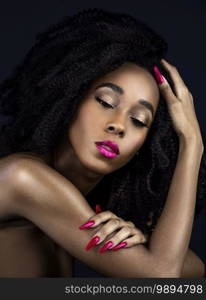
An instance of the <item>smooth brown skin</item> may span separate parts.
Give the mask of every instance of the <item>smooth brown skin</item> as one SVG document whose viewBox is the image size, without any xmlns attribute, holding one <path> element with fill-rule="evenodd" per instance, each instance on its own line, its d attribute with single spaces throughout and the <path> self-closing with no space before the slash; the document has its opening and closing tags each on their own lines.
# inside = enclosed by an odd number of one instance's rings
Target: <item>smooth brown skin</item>
<svg viewBox="0 0 206 300">
<path fill-rule="evenodd" d="M 35 261 L 32 256 L 36 256 L 36 266 L 37 272 L 32 273 L 35 268 L 31 270 L 31 277 L 47 276 L 50 271 L 43 267 L 41 260 L 47 259 L 55 254 L 51 250 L 54 244 L 63 255 L 60 257 L 56 250 L 55 255 L 65 267 L 65 257 L 70 263 L 73 256 L 105 275 L 116 277 L 200 277 L 204 274 L 202 261 L 191 251 L 187 249 L 193 220 L 197 177 L 203 148 L 196 118 L 185 92 L 183 95 L 189 116 L 184 117 L 184 110 L 178 109 L 166 82 L 160 87 L 168 102 L 173 100 L 175 111 L 170 107 L 171 114 L 176 122 L 175 117 L 182 118 L 183 123 L 179 122 L 176 129 L 180 135 L 180 150 L 176 168 L 170 188 L 170 192 L 165 207 L 147 248 L 136 241 L 136 245 L 114 252 L 108 251 L 103 254 L 97 253 L 102 244 L 87 252 L 83 249 L 90 239 L 103 227 L 99 219 L 99 226 L 81 231 L 77 227 L 94 217 L 95 213 L 88 204 L 84 197 L 105 175 L 119 168 L 129 161 L 144 142 L 148 132 L 147 127 L 136 127 L 131 123 L 130 115 L 147 122 L 151 127 L 152 118 L 150 112 L 139 105 L 135 108 L 138 99 L 143 98 L 150 102 L 156 111 L 159 95 L 158 87 L 154 79 L 147 71 L 133 64 L 126 64 L 119 69 L 96 81 L 84 99 L 77 117 L 56 152 L 55 162 L 50 153 L 44 156 L 33 156 L 21 153 L 11 155 L 1 160 L 1 181 L 2 189 L 6 182 L 8 187 L 4 190 L 0 210 L 0 218 L 11 217 L 15 215 L 24 216 L 38 226 L 43 232 L 33 226 L 41 237 L 40 242 L 36 236 L 32 242 L 36 243 L 36 248 L 32 252 L 30 239 L 25 237 L 25 247 L 19 250 L 23 258 L 23 252 L 31 254 L 31 260 Z M 116 109 L 104 110 L 94 98 L 96 93 L 93 88 L 103 82 L 109 82 L 116 83 L 124 89 L 125 94 L 117 97 L 109 88 L 99 88 L 98 90 L 107 102 L 114 104 Z M 102 157 L 94 146 L 95 140 L 111 139 L 119 144 L 120 156 L 112 160 Z M 10 272 L 6 262 L 4 251 L 0 256 L 5 267 L 0 269 L 14 274 L 16 269 L 11 267 Z M 183 83 L 178 82 L 178 76 L 173 69 L 171 74 L 179 90 Z M 28 230 L 24 228 L 18 236 L 15 230 L 17 239 L 26 234 L 30 237 Z M 58 276 L 71 276 L 70 268 L 67 274 L 59 272 Z M 50 250 L 49 255 L 44 253 L 45 243 Z M 104 241 L 115 239 L 113 234 L 108 236 Z M 8 229 L 2 241 L 9 239 Z M 38 251 L 45 254 L 38 257 Z M 114 131 L 108 129 L 112 124 Z M 66 248 L 68 255 L 61 247 Z M 14 254 L 14 265 L 17 258 Z M 45 237 L 43 231 L 50 236 Z M 188 125 L 192 132 L 187 131 Z M 56 241 L 56 245 L 49 237 Z M 118 134 L 124 132 L 123 136 Z"/>
<path fill-rule="evenodd" d="M 103 178 L 103 176 L 118 169 L 127 163 L 137 152 L 144 142 L 149 130 L 147 127 L 135 127 L 132 121 L 131 116 L 132 116 L 144 122 L 150 127 L 153 119 L 150 111 L 142 105 L 138 103 L 138 99 L 145 99 L 153 105 L 155 113 L 159 100 L 159 90 L 154 78 L 150 73 L 134 64 L 128 63 L 122 66 L 118 69 L 97 80 L 95 80 L 82 102 L 76 117 L 73 122 L 71 127 L 67 131 L 56 152 L 55 169 L 72 182 L 84 195 L 94 188 L 97 183 Z M 119 144 L 120 155 L 114 159 L 109 159 L 102 156 L 96 148 L 94 142 L 107 139 L 111 140 Z M 123 88 L 125 92 L 123 96 L 113 92 L 109 87 L 102 87 L 95 90 L 98 85 L 106 82 L 111 82 Z M 114 107 L 114 109 L 105 109 L 100 103 L 95 100 L 96 95 Z M 115 126 L 114 130 L 109 129 L 110 126 Z M 124 136 L 119 135 L 123 130 Z"/>
</svg>

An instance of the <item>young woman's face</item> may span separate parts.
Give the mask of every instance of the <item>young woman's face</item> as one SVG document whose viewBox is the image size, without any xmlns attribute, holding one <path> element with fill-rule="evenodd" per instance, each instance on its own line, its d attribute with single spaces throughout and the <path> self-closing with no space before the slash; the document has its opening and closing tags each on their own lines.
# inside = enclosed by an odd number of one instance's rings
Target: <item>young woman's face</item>
<svg viewBox="0 0 206 300">
<path fill-rule="evenodd" d="M 91 87 L 81 103 L 77 113 L 69 129 L 68 133 L 69 141 L 77 158 L 87 169 L 92 170 L 100 174 L 107 174 L 116 170 L 123 166 L 130 161 L 143 144 L 147 136 L 156 112 L 159 99 L 159 90 L 155 80 L 149 72 L 142 68 L 132 63 L 127 62 L 114 71 L 94 81 Z M 119 151 L 119 155 L 110 154 L 115 157 L 107 157 L 105 146 L 99 146 L 94 142 L 110 141 L 118 145 Z"/>
</svg>

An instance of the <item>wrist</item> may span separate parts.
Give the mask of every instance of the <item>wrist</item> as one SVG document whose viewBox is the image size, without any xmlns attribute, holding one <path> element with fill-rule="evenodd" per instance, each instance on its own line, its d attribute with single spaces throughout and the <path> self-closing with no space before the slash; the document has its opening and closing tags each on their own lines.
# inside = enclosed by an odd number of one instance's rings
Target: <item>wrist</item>
<svg viewBox="0 0 206 300">
<path fill-rule="evenodd" d="M 202 157 L 202 155 L 204 151 L 204 144 L 203 144 L 201 136 L 199 137 L 195 136 L 191 137 L 187 137 L 183 136 L 179 139 L 179 146 L 180 152 L 185 151 L 193 152 L 194 154 L 199 155 Z"/>
</svg>

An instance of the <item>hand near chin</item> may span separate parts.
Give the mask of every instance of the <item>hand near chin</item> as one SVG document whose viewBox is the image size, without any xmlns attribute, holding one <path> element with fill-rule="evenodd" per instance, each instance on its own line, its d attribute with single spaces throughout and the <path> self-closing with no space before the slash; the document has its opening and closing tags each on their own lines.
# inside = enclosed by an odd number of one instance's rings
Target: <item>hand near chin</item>
<svg viewBox="0 0 206 300">
<path fill-rule="evenodd" d="M 120 249 L 134 246 L 141 243 L 145 243 L 147 240 L 147 236 L 143 234 L 140 230 L 137 229 L 133 223 L 129 221 L 125 221 L 114 214 L 110 211 L 106 211 L 102 212 L 96 209 L 97 214 L 93 216 L 84 224 L 79 227 L 79 229 L 95 228 L 101 224 L 103 224 L 101 228 L 94 235 L 86 246 L 85 250 L 89 250 L 93 247 L 97 245 L 102 244 L 102 246 L 99 252 L 102 253 L 106 251 L 106 250 L 110 250 L 115 251 Z M 109 240 L 107 241 L 108 236 L 110 236 Z"/>
<path fill-rule="evenodd" d="M 161 62 L 163 66 L 169 74 L 173 83 L 173 88 L 171 88 L 168 82 L 162 74 L 161 74 L 156 66 L 154 68 L 154 73 L 156 77 L 161 92 L 164 97 L 167 104 L 168 110 L 172 119 L 175 130 L 181 140 L 198 141 L 202 145 L 202 139 L 200 130 L 198 122 L 196 117 L 192 94 L 191 94 L 180 75 L 177 69 L 173 65 L 169 64 L 166 60 L 162 59 Z"/>
</svg>

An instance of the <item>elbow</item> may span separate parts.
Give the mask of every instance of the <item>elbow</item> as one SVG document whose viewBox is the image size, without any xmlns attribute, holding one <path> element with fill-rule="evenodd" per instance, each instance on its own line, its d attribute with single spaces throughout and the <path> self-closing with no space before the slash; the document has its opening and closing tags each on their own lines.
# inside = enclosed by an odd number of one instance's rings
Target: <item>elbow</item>
<svg viewBox="0 0 206 300">
<path fill-rule="evenodd" d="M 143 277 L 150 278 L 181 278 L 181 273 L 179 272 L 175 272 L 171 270 L 161 270 L 159 269 L 155 271 L 154 270 L 150 272 L 145 276 Z"/>
<path fill-rule="evenodd" d="M 154 270 L 154 276 L 152 277 L 161 278 L 181 278 L 181 267 L 173 264 L 173 265 L 161 261 L 161 262 L 156 263 L 156 268 L 152 270 Z"/>
<path fill-rule="evenodd" d="M 181 278 L 181 272 L 173 269 L 171 268 L 161 268 L 163 269 L 158 269 L 155 273 L 154 271 L 154 276 L 152 277 L 159 278 Z"/>
<path fill-rule="evenodd" d="M 173 272 L 169 270 L 165 271 L 163 271 L 158 273 L 156 277 L 159 278 L 181 278 L 181 276 L 180 272 Z"/>
</svg>

